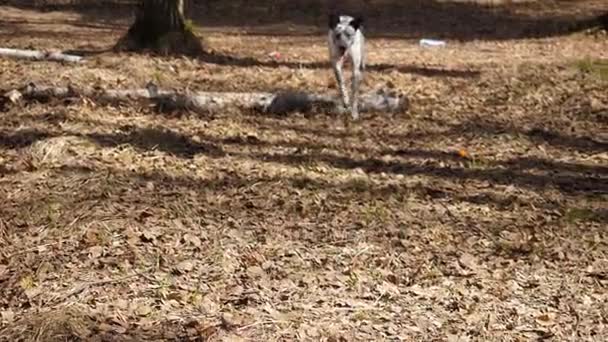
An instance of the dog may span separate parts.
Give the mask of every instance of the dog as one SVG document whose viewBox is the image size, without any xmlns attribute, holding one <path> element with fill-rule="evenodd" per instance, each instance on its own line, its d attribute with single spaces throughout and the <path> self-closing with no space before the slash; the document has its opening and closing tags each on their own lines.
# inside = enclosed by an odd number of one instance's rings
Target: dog
<svg viewBox="0 0 608 342">
<path fill-rule="evenodd" d="M 350 109 L 353 120 L 359 119 L 359 87 L 362 80 L 365 67 L 366 58 L 365 51 L 365 38 L 362 31 L 363 18 L 346 15 L 338 15 L 334 13 L 329 13 L 329 19 L 328 44 L 331 64 L 339 89 L 344 108 L 349 108 L 349 98 L 344 79 L 343 64 L 349 57 L 352 64 L 352 71 L 351 100 Z"/>
</svg>

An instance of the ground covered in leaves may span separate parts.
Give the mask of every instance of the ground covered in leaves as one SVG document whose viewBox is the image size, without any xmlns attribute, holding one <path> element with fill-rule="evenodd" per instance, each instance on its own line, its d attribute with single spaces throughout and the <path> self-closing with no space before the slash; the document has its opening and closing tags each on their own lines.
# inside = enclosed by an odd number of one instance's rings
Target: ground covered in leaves
<svg viewBox="0 0 608 342">
<path fill-rule="evenodd" d="M 341 119 L 324 114 L 271 117 L 247 112 L 229 111 L 201 116 L 183 112 L 166 113 L 140 106 L 103 106 L 86 99 L 0 105 L 0 340 L 64 341 L 69 340 L 314 340 L 335 341 L 372 340 L 525 341 L 538 339 L 596 341 L 608 339 L 608 62 L 608 39 L 599 33 L 580 32 L 566 35 L 525 38 L 525 29 L 519 38 L 449 39 L 447 47 L 431 49 L 417 46 L 417 38 L 370 36 L 365 89 L 388 85 L 407 93 L 413 106 L 402 114 L 365 113 L 361 122 L 345 127 Z M 283 90 L 336 91 L 326 58 L 323 28 L 285 23 L 262 24 L 255 30 L 220 24 L 195 29 L 219 58 L 213 60 L 103 53 L 126 31 L 130 16 L 110 17 L 69 10 L 47 12 L 0 5 L 0 47 L 75 50 L 89 54 L 82 66 L 0 58 L 0 89 L 5 91 L 31 83 L 50 85 L 84 84 L 110 88 L 142 88 L 150 80 L 165 88 L 217 91 Z"/>
</svg>

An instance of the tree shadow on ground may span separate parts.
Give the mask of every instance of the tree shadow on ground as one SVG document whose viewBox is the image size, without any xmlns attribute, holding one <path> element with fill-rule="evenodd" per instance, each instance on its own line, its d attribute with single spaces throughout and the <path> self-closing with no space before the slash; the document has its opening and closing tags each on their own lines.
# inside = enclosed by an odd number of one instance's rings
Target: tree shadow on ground
<svg viewBox="0 0 608 342">
<path fill-rule="evenodd" d="M 448 139 L 452 138 L 481 136 L 488 137 L 506 135 L 516 138 L 524 138 L 539 143 L 547 144 L 555 147 L 575 150 L 586 153 L 596 153 L 608 150 L 608 143 L 591 137 L 582 135 L 576 136 L 563 133 L 545 127 L 535 126 L 531 128 L 523 128 L 512 125 L 485 119 L 476 119 L 457 124 L 440 123 L 446 127 L 436 131 L 425 132 L 413 131 L 405 133 L 383 132 L 382 137 L 388 140 L 397 140 L 403 142 L 425 140 L 431 140 L 439 137 Z M 297 133 L 306 134 L 311 134 L 340 139 L 349 138 L 365 138 L 369 132 L 361 131 L 340 131 L 332 129 L 319 127 L 311 128 L 307 126 L 276 122 L 261 126 L 270 129 L 277 129 L 292 130 Z"/>
<path fill-rule="evenodd" d="M 51 132 L 34 129 L 23 129 L 9 132 L 5 130 L 0 130 L 0 148 L 7 149 L 18 149 L 27 147 L 31 145 L 37 141 L 57 136 L 57 134 Z"/>
<path fill-rule="evenodd" d="M 608 166 L 596 165 L 589 165 L 577 163 L 571 163 L 540 158 L 532 157 L 518 157 L 510 159 L 495 161 L 484 161 L 485 165 L 512 169 L 520 171 L 533 169 L 550 172 L 576 173 L 594 175 L 608 176 Z M 255 136 L 233 136 L 222 138 L 214 138 L 200 131 L 197 136 L 206 141 L 212 141 L 220 146 L 225 145 L 234 145 L 247 146 L 256 148 L 277 146 L 291 148 L 297 150 L 296 154 L 302 151 L 311 151 L 315 154 L 327 149 L 335 147 L 318 141 L 295 141 L 282 140 L 270 142 L 261 139 Z M 454 151 L 443 151 L 415 148 L 382 149 L 382 150 L 375 152 L 367 148 L 349 147 L 349 151 L 376 155 L 380 158 L 388 155 L 411 159 L 423 159 L 435 161 L 466 162 L 467 160 Z M 318 130 L 312 129 L 306 133 L 315 132 Z"/>
<path fill-rule="evenodd" d="M 358 201 L 387 200 L 394 199 L 404 201 L 406 197 L 413 195 L 435 201 L 444 200 L 454 203 L 463 202 L 478 205 L 492 205 L 498 210 L 511 210 L 516 206 L 532 206 L 536 209 L 557 210 L 564 213 L 573 212 L 565 218 L 572 221 L 580 220 L 598 222 L 608 222 L 607 210 L 572 206 L 567 203 L 558 201 L 532 199 L 515 194 L 504 194 L 489 188 L 483 189 L 473 188 L 471 193 L 462 189 L 459 185 L 452 183 L 440 183 L 378 184 L 366 178 L 358 178 L 339 180 L 325 179 L 303 175 L 287 175 L 265 176 L 236 173 L 220 174 L 208 179 L 200 179 L 187 175 L 170 175 L 160 171 L 146 172 L 125 171 L 111 168 L 102 172 L 117 177 L 116 184 L 127 184 L 136 191 L 132 195 L 138 198 L 148 198 L 153 204 L 157 196 L 163 197 L 167 192 L 178 196 L 193 190 L 195 194 L 204 192 L 239 193 L 245 194 L 250 187 L 254 184 L 271 194 L 276 188 L 292 188 L 315 192 L 327 192 L 337 199 L 352 199 Z M 494 184 L 523 186 L 540 191 L 544 186 L 555 186 L 566 195 L 589 195 L 590 193 L 571 192 L 559 187 L 559 179 L 555 184 L 550 177 L 522 174 L 505 169 L 503 174 L 497 173 L 493 169 L 486 172 L 479 170 L 470 176 L 483 180 L 493 180 L 495 176 L 502 177 L 506 175 L 512 176 Z M 64 167 L 61 172 L 76 173 L 95 173 L 103 170 L 84 169 L 76 167 Z M 608 194 L 608 185 L 599 185 L 594 189 L 596 194 Z M 576 176 L 567 179 L 575 187 L 580 179 Z M 419 173 L 441 177 L 431 169 Z M 154 190 L 145 185 L 152 181 L 155 185 Z M 241 203 L 246 207 L 247 203 Z"/>
<path fill-rule="evenodd" d="M 599 152 L 608 150 L 608 142 L 604 142 L 585 136 L 576 136 L 568 135 L 545 128 L 536 126 L 529 129 L 522 129 L 509 124 L 502 124 L 497 122 L 485 120 L 477 120 L 455 125 L 448 132 L 447 136 L 464 135 L 490 135 L 494 136 L 504 134 L 515 136 L 524 136 L 534 141 L 551 145 L 557 147 L 573 149 L 583 152 Z"/>
<path fill-rule="evenodd" d="M 270 67 L 274 68 L 281 67 L 286 67 L 292 69 L 326 69 L 330 68 L 329 62 L 294 62 L 272 61 L 263 61 L 250 57 L 238 57 L 215 53 L 206 53 L 198 57 L 203 63 L 243 67 Z M 366 65 L 366 71 L 373 71 L 377 72 L 390 71 L 397 71 L 401 73 L 406 73 L 415 74 L 428 77 L 440 77 L 471 78 L 478 77 L 481 73 L 476 70 L 465 70 L 437 68 L 420 66 L 379 63 Z"/>
<path fill-rule="evenodd" d="M 367 173 L 374 174 L 398 174 L 407 176 L 416 175 L 424 175 L 447 179 L 465 181 L 469 180 L 486 181 L 491 184 L 504 185 L 514 185 L 526 188 L 537 189 L 554 188 L 562 193 L 571 194 L 601 194 L 608 193 L 608 183 L 603 178 L 585 176 L 580 174 L 572 175 L 539 175 L 502 167 L 475 168 L 457 167 L 444 167 L 433 165 L 423 165 L 401 161 L 395 161 L 387 162 L 377 158 L 356 159 L 343 156 L 339 156 L 323 153 L 300 155 L 272 154 L 264 153 L 254 153 L 249 156 L 263 161 L 279 163 L 290 165 L 306 165 L 312 162 L 324 163 L 333 167 L 346 170 L 360 169 Z"/>
<path fill-rule="evenodd" d="M 198 154 L 203 154 L 212 157 L 223 157 L 225 154 L 221 147 L 213 143 L 197 142 L 182 134 L 169 129 L 160 127 L 152 128 L 140 128 L 129 125 L 120 127 L 120 132 L 112 134 L 97 133 L 85 134 L 84 137 L 91 140 L 101 146 L 108 147 L 115 147 L 127 144 L 141 150 L 158 150 L 169 153 L 181 158 L 192 158 Z"/>
<path fill-rule="evenodd" d="M 186 11 L 189 17 L 202 27 L 236 27 L 245 28 L 245 34 L 282 36 L 315 35 L 326 33 L 326 15 L 332 9 L 366 17 L 366 32 L 370 38 L 390 38 L 403 39 L 429 37 L 464 41 L 479 40 L 503 40 L 557 36 L 583 30 L 601 24 L 605 21 L 601 15 L 608 11 L 608 7 L 592 1 L 567 2 L 562 0 L 553 3 L 531 2 L 487 5 L 471 2 L 420 1 L 416 0 L 324 1 L 290 0 L 253 2 L 245 0 L 226 1 L 191 1 Z M 16 1 L 5 1 L 8 5 L 43 10 L 51 5 L 51 10 L 74 11 L 80 13 L 86 22 L 128 20 L 132 17 L 135 2 L 109 1 L 94 4 L 89 0 L 72 1 L 68 4 L 52 5 L 52 1 L 48 1 L 46 6 L 29 5 Z"/>
<path fill-rule="evenodd" d="M 26 148 L 39 141 L 51 138 L 63 136 L 75 136 L 87 139 L 102 147 L 116 147 L 124 145 L 129 145 L 139 150 L 146 151 L 159 150 L 179 157 L 188 159 L 200 154 L 204 154 L 210 157 L 223 157 L 225 154 L 221 147 L 213 143 L 197 142 L 182 134 L 169 129 L 160 127 L 152 128 L 140 128 L 130 125 L 119 127 L 119 132 L 111 133 L 89 133 L 67 132 L 65 131 L 60 133 L 36 129 L 26 129 L 9 132 L 5 130 L 0 130 L 0 149 L 19 149 Z"/>
<path fill-rule="evenodd" d="M 571 194 L 599 194 L 608 193 L 608 183 L 603 180 L 608 174 L 608 167 L 574 163 L 558 162 L 549 160 L 524 157 L 495 162 L 489 161 L 485 168 L 478 168 L 474 166 L 461 166 L 455 165 L 443 167 L 435 165 L 414 163 L 405 161 L 385 161 L 379 158 L 368 158 L 358 159 L 338 154 L 323 152 L 321 148 L 314 143 L 265 142 L 257 138 L 248 138 L 232 137 L 216 140 L 208 136 L 203 136 L 202 139 L 213 146 L 227 144 L 248 145 L 257 147 L 264 146 L 278 146 L 295 148 L 299 151 L 306 149 L 313 151 L 309 153 L 300 152 L 285 154 L 262 152 L 235 152 L 230 155 L 246 158 L 251 158 L 267 162 L 281 163 L 288 165 L 307 165 L 311 163 L 324 163 L 333 167 L 348 170 L 361 169 L 368 173 L 383 173 L 407 175 L 428 175 L 440 178 L 465 181 L 470 180 L 487 181 L 493 184 L 506 185 L 513 185 L 536 189 L 554 188 L 564 193 Z M 443 151 L 411 149 L 401 149 L 394 151 L 384 151 L 397 155 L 410 157 L 423 158 L 439 161 L 444 160 L 460 160 L 457 155 Z M 542 175 L 525 172 L 532 169 L 540 170 L 548 174 Z"/>
<path fill-rule="evenodd" d="M 234 144 L 262 146 L 267 145 L 297 148 L 296 153 L 274 153 L 256 150 L 232 152 L 231 156 L 295 166 L 309 165 L 311 163 L 323 163 L 335 168 L 350 170 L 360 169 L 367 173 L 374 174 L 425 175 L 448 180 L 466 181 L 470 180 L 483 181 L 498 185 L 510 185 L 539 190 L 553 188 L 565 194 L 578 195 L 600 195 L 608 193 L 608 182 L 605 181 L 608 174 L 608 168 L 602 166 L 586 165 L 523 157 L 498 162 L 488 161 L 482 167 L 456 163 L 452 165 L 442 166 L 436 163 L 417 163 L 406 160 L 398 160 L 384 161 L 381 156 L 369 158 L 355 158 L 338 153 L 329 153 L 319 149 L 315 144 L 293 144 L 289 142 L 267 143 L 258 139 L 215 139 L 208 136 L 200 137 L 198 142 L 181 133 L 162 128 L 146 128 L 142 129 L 132 126 L 122 126 L 119 133 L 105 134 L 87 134 L 81 135 L 101 146 L 109 146 L 114 147 L 127 144 L 142 150 L 160 150 L 184 158 L 192 158 L 198 154 L 202 154 L 213 157 L 223 157 L 225 153 L 221 146 L 227 143 Z M 20 148 L 28 146 L 37 140 L 48 138 L 52 134 L 39 131 L 24 130 L 23 132 L 4 134 L 0 145 L 10 148 Z M 444 151 L 409 149 L 401 149 L 394 151 L 383 151 L 403 157 L 425 158 L 436 161 L 447 160 L 458 160 L 456 156 Z M 541 170 L 543 174 L 527 172 L 533 170 Z M 311 151 L 301 151 L 307 148 Z"/>
<path fill-rule="evenodd" d="M 213 335 L 222 334 L 224 328 L 220 322 L 210 319 L 164 320 L 145 325 L 137 324 L 127 330 L 114 319 L 93 313 L 82 312 L 69 305 L 67 308 L 57 308 L 25 316 L 20 319 L 5 325 L 0 330 L 0 334 L 5 337 L 12 337 L 16 340 L 32 338 L 48 341 L 84 340 L 99 341 L 145 341 L 160 340 L 183 341 L 199 341 L 202 337 L 201 332 L 206 329 L 205 333 Z M 141 281 L 146 282 L 145 275 L 141 275 Z"/>
<path fill-rule="evenodd" d="M 203 52 L 192 56 L 204 63 L 226 66 L 245 67 L 259 67 L 276 68 L 285 67 L 291 69 L 330 69 L 330 62 L 291 62 L 270 60 L 266 61 L 251 57 L 243 57 L 213 52 Z M 62 35 L 66 42 L 91 42 L 100 41 L 98 33 L 88 31 L 82 32 L 77 30 L 67 31 L 48 31 L 21 27 L 13 21 L 7 21 L 5 31 L 0 34 L 0 39 L 13 40 L 49 39 Z M 375 72 L 386 72 L 395 71 L 429 77 L 476 78 L 481 74 L 479 70 L 451 69 L 423 66 L 381 63 L 367 64 L 365 70 Z M 65 49 L 63 53 L 87 57 L 114 52 L 113 47 L 109 46 L 103 47 L 86 43 L 73 48 Z M 114 27 L 108 27 L 101 25 L 72 23 L 68 24 L 75 27 L 85 27 L 108 31 L 113 35 L 118 32 Z M 60 23 L 52 22 L 59 25 Z"/>
</svg>

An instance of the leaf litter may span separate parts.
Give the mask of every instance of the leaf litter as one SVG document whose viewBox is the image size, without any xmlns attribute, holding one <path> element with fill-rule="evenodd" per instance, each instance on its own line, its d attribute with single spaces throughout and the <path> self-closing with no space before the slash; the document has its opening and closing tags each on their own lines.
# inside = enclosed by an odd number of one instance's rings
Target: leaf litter
<svg viewBox="0 0 608 342">
<path fill-rule="evenodd" d="M 418 50 L 408 40 L 370 39 L 373 62 L 439 65 L 443 68 L 480 71 L 476 78 L 423 75 L 391 70 L 369 70 L 366 87 L 389 82 L 396 88 L 407 89 L 414 106 L 404 117 L 371 112 L 360 124 L 346 128 L 329 116 L 266 117 L 234 111 L 204 117 L 162 115 L 148 108 L 99 106 L 80 98 L 68 103 L 9 103 L 3 111 L 0 135 L 0 339 L 15 340 L 293 340 L 391 340 L 506 341 L 540 339 L 605 340 L 608 273 L 606 234 L 607 168 L 605 164 L 607 84 L 571 65 L 578 55 L 599 56 L 608 43 L 578 34 L 532 40 L 452 42 L 446 50 Z M 328 69 L 294 71 L 287 67 L 238 67 L 167 57 L 109 55 L 96 57 L 94 65 L 77 66 L 2 60 L 2 88 L 52 80 L 115 86 L 141 86 L 155 73 L 163 86 L 236 91 L 271 91 L 278 85 L 325 91 L 333 83 Z M 209 43 L 222 42 L 218 49 L 256 56 L 266 47 L 310 61 L 322 62 L 324 38 L 283 38 L 208 31 Z M 50 19 L 35 11 L 20 10 L 16 15 L 38 22 Z M 1 37 L 2 45 L 26 47 L 23 38 Z M 62 46 L 63 42 L 53 38 L 35 41 L 41 48 Z M 111 44 L 119 33 L 110 33 L 96 41 L 100 47 Z M 83 32 L 99 36 L 95 28 L 77 28 Z M 373 47 L 394 47 L 389 54 Z M 67 32 L 72 28 L 61 24 L 53 27 Z M 513 55 L 486 51 L 512 51 Z"/>
</svg>

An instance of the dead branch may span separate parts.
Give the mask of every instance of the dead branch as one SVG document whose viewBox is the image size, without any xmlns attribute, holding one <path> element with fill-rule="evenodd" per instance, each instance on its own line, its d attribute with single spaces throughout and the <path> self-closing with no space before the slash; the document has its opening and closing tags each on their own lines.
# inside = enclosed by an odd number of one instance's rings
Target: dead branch
<svg viewBox="0 0 608 342">
<path fill-rule="evenodd" d="M 51 52 L 32 50 L 13 49 L 7 48 L 0 48 L 0 56 L 13 58 L 20 59 L 26 59 L 42 61 L 43 60 L 62 62 L 75 63 L 79 63 L 83 61 L 83 57 L 80 56 L 64 54 L 60 52 Z"/>
<path fill-rule="evenodd" d="M 116 104 L 132 102 L 138 102 L 146 104 L 154 104 L 164 109 L 184 109 L 199 113 L 207 113 L 232 107 L 272 114 L 282 114 L 290 112 L 300 112 L 304 113 L 319 110 L 330 113 L 345 113 L 338 97 L 324 94 L 316 94 L 294 91 L 288 91 L 276 93 L 248 92 L 181 92 L 170 90 L 160 90 L 155 85 L 149 84 L 145 89 L 126 89 L 122 90 L 85 87 L 61 87 L 39 86 L 31 84 L 20 89 L 7 92 L 4 97 L 10 97 L 12 103 L 21 98 L 39 100 L 48 100 L 54 98 L 86 97 L 98 102 Z M 360 104 L 360 112 L 401 112 L 407 110 L 409 102 L 406 96 L 397 92 L 381 89 L 361 96 Z"/>
</svg>

